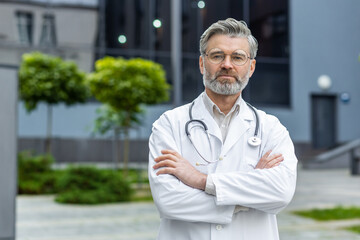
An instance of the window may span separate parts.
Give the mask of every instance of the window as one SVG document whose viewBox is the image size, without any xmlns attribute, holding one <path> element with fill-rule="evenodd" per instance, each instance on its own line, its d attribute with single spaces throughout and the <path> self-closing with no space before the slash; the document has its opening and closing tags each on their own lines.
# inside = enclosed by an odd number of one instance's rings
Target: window
<svg viewBox="0 0 360 240">
<path fill-rule="evenodd" d="M 261 105 L 285 107 L 290 107 L 290 87 L 289 54 L 288 0 L 250 0 L 250 28 L 253 35 L 258 39 L 259 47 L 257 57 L 257 66 L 248 87 L 244 91 L 244 98 L 248 101 L 256 105 Z"/>
<path fill-rule="evenodd" d="M 199 43 L 200 35 L 213 23 L 221 19 L 225 19 L 230 17 L 247 22 L 253 34 L 259 42 L 259 48 L 256 60 L 257 64 L 256 70 L 243 94 L 244 99 L 255 105 L 262 105 L 286 107 L 290 106 L 289 26 L 288 5 L 288 0 L 205 0 L 205 8 L 200 8 L 197 0 L 181 0 L 182 6 L 181 10 L 182 16 L 182 93 L 182 102 L 190 102 L 204 89 L 198 64 L 199 60 Z M 171 1 L 165 0 L 106 0 L 106 55 L 121 56 L 126 58 L 137 57 L 148 58 L 162 64 L 166 70 L 169 83 L 172 83 L 171 54 Z M 120 35 L 126 36 L 127 42 L 120 44 L 118 39 Z M 154 27 L 153 22 L 156 18 L 161 21 L 161 27 Z"/>
<path fill-rule="evenodd" d="M 45 46 L 49 47 L 57 45 L 56 44 L 56 39 L 55 22 L 55 18 L 53 15 L 45 14 L 43 17 L 43 21 L 41 34 L 40 43 L 41 46 Z"/>
<path fill-rule="evenodd" d="M 28 12 L 17 12 L 16 14 L 18 30 L 19 34 L 19 40 L 21 44 L 28 45 L 32 45 L 33 41 L 33 14 Z"/>
</svg>

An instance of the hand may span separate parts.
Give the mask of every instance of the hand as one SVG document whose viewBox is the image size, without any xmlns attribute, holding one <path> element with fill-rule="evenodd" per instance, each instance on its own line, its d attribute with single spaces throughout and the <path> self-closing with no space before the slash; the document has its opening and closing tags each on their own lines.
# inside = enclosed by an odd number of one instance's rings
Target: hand
<svg viewBox="0 0 360 240">
<path fill-rule="evenodd" d="M 265 153 L 263 157 L 260 159 L 255 168 L 256 169 L 265 169 L 272 168 L 276 166 L 280 165 L 280 164 L 284 159 L 285 158 L 281 155 L 283 154 L 275 154 L 271 155 L 269 154 L 273 151 L 271 150 L 269 150 L 269 151 Z"/>
<path fill-rule="evenodd" d="M 156 163 L 153 167 L 155 169 L 159 169 L 156 175 L 166 174 L 170 174 L 176 177 L 182 182 L 187 185 L 191 187 L 199 189 L 204 190 L 206 185 L 207 175 L 200 172 L 178 153 L 176 151 L 168 150 L 162 150 L 161 153 L 164 154 L 154 159 Z"/>
</svg>

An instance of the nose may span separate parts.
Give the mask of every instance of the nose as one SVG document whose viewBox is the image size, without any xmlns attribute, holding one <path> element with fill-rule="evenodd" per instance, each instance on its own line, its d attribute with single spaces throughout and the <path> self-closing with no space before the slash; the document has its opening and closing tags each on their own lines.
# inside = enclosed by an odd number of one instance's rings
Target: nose
<svg viewBox="0 0 360 240">
<path fill-rule="evenodd" d="M 225 55 L 225 59 L 222 61 L 221 66 L 222 68 L 229 69 L 233 68 L 233 63 L 232 65 L 231 56 L 229 55 Z"/>
</svg>

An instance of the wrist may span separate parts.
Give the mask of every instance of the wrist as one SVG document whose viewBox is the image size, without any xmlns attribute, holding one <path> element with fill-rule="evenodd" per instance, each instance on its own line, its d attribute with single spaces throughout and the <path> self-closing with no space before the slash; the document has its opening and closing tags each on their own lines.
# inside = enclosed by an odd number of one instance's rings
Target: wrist
<svg viewBox="0 0 360 240">
<path fill-rule="evenodd" d="M 201 173 L 199 179 L 197 188 L 201 190 L 205 191 L 206 186 L 207 176 L 206 174 Z"/>
</svg>

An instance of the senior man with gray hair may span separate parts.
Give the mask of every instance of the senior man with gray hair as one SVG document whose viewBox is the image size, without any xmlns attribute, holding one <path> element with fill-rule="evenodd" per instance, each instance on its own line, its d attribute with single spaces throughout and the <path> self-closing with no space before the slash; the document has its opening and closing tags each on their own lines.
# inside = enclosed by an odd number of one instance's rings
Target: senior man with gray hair
<svg viewBox="0 0 360 240">
<path fill-rule="evenodd" d="M 276 217 L 277 213 L 286 207 L 291 200 L 295 190 L 297 159 L 294 153 L 294 148 L 288 132 L 276 117 L 256 109 L 242 99 L 241 94 L 255 70 L 257 47 L 257 42 L 245 22 L 230 18 L 213 23 L 203 34 L 200 39 L 200 48 L 199 67 L 202 74 L 205 91 L 191 103 L 182 106 L 166 112 L 153 124 L 153 129 L 149 141 L 149 179 L 153 198 L 161 217 L 158 240 L 215 240 L 274 240 L 279 239 Z"/>
</svg>

